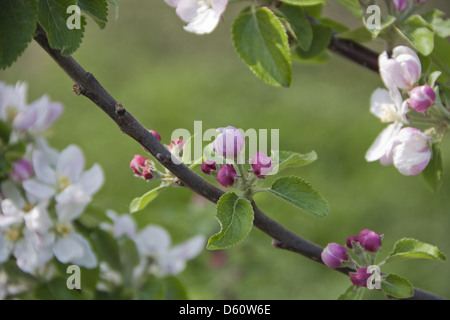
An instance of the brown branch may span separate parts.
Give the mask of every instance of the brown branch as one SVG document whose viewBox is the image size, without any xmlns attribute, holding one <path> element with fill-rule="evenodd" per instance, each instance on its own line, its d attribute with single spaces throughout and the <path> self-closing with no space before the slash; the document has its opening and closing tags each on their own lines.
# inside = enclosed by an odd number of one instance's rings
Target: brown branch
<svg viewBox="0 0 450 320">
<path fill-rule="evenodd" d="M 171 153 L 119 103 L 106 91 L 92 74 L 85 71 L 71 56 L 63 56 L 60 50 L 55 50 L 51 48 L 44 30 L 38 25 L 34 39 L 55 61 L 69 76 L 75 83 L 73 90 L 78 94 L 84 95 L 99 107 L 117 124 L 121 131 L 132 138 L 147 149 L 160 163 L 174 174 L 188 188 L 212 202 L 216 203 L 224 193 L 222 190 L 212 185 L 183 164 L 176 164 L 172 162 Z M 290 250 L 322 264 L 321 255 L 323 248 L 295 234 L 267 216 L 252 202 L 254 213 L 254 226 L 275 239 L 276 247 Z M 442 299 L 434 295 L 417 289 L 412 299 Z M 337 270 L 346 274 L 355 270 L 347 269 Z"/>
</svg>

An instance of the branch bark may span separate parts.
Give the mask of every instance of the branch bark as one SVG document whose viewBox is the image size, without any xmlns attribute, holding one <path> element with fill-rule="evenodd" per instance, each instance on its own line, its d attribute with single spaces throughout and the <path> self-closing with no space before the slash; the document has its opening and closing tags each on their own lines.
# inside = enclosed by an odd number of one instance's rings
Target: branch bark
<svg viewBox="0 0 450 320">
<path fill-rule="evenodd" d="M 183 185 L 212 202 L 216 203 L 225 192 L 209 183 L 183 164 L 175 164 L 172 160 L 171 153 L 119 103 L 107 92 L 92 74 L 88 72 L 70 56 L 63 56 L 60 50 L 55 50 L 51 48 L 44 30 L 38 24 L 34 39 L 67 74 L 75 82 L 74 91 L 87 97 L 99 107 L 117 124 L 121 131 L 132 138 L 147 149 L 160 163 L 174 174 L 181 181 Z M 289 250 L 302 255 L 312 260 L 323 264 L 321 257 L 322 247 L 307 240 L 294 233 L 267 216 L 252 202 L 254 213 L 254 226 L 274 239 L 275 247 Z M 415 288 L 415 293 L 412 299 L 443 299 L 430 293 Z M 336 270 L 347 275 L 355 270 L 347 268 L 341 268 Z"/>
</svg>

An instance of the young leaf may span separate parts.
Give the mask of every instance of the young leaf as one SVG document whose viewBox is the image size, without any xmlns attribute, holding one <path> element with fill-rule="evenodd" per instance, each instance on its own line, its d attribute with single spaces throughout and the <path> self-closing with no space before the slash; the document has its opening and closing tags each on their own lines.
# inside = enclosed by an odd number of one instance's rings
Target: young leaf
<svg viewBox="0 0 450 320">
<path fill-rule="evenodd" d="M 216 216 L 221 225 L 221 231 L 210 238 L 207 245 L 207 249 L 214 250 L 227 248 L 236 245 L 246 238 L 252 227 L 253 223 L 254 215 L 252 206 L 249 200 L 243 198 L 239 198 L 235 193 L 229 192 L 222 196 L 217 203 L 217 211 Z"/>
<path fill-rule="evenodd" d="M 385 260 L 386 263 L 396 261 L 411 259 L 427 259 L 439 261 L 444 261 L 446 258 L 444 254 L 439 251 L 437 247 L 426 243 L 421 242 L 415 239 L 408 238 L 404 238 L 396 242 L 393 250 Z"/>
<path fill-rule="evenodd" d="M 304 154 L 294 152 L 286 151 L 281 151 L 276 155 L 274 157 L 275 159 L 278 158 L 278 164 L 275 164 L 273 170 L 274 172 L 278 172 L 286 168 L 291 167 L 299 167 L 308 165 L 316 160 L 317 160 L 317 153 L 314 151 Z"/>
<path fill-rule="evenodd" d="M 362 287 L 356 287 L 353 285 L 351 285 L 343 294 L 338 297 L 338 300 L 361 300 L 364 294 L 364 288 Z"/>
<path fill-rule="evenodd" d="M 364 26 L 353 30 L 348 31 L 338 34 L 339 38 L 352 40 L 359 43 L 363 43 L 371 41 L 373 39 L 373 35 L 372 32 L 365 27 Z"/>
<path fill-rule="evenodd" d="M 450 36 L 450 19 L 443 19 L 442 17 L 445 15 L 444 12 L 440 11 L 436 9 L 433 9 L 422 15 L 422 18 L 429 23 L 430 27 L 436 32 L 436 34 L 443 38 Z"/>
<path fill-rule="evenodd" d="M 168 186 L 165 185 L 161 185 L 147 192 L 143 195 L 141 197 L 137 197 L 132 200 L 129 207 L 130 213 L 134 213 L 143 209 L 152 201 L 159 195 L 159 191 L 164 188 Z"/>
<path fill-rule="evenodd" d="M 341 5 L 345 7 L 348 11 L 358 18 L 361 18 L 362 16 L 362 9 L 360 4 L 358 0 L 337 0 Z"/>
<path fill-rule="evenodd" d="M 433 192 L 438 191 L 442 183 L 443 179 L 443 162 L 441 150 L 439 143 L 434 142 L 432 145 L 432 158 L 427 166 L 423 172 L 423 176 L 427 185 L 428 185 Z"/>
<path fill-rule="evenodd" d="M 237 52 L 241 58 L 255 74 L 269 84 L 277 87 L 281 86 L 286 87 L 290 86 L 292 74 L 290 52 L 287 35 L 283 26 L 276 16 L 268 9 L 264 7 L 254 10 L 244 10 L 233 23 L 232 28 L 232 36 L 234 45 Z"/>
<path fill-rule="evenodd" d="M 326 4 L 328 2 L 325 0 L 281 0 L 282 2 L 293 5 L 298 6 L 310 6 Z"/>
<path fill-rule="evenodd" d="M 0 119 L 0 139 L 4 144 L 8 144 L 9 142 L 10 136 L 12 129 L 10 125 L 4 121 Z"/>
<path fill-rule="evenodd" d="M 450 44 L 446 39 L 441 37 L 436 34 L 434 37 L 434 49 L 431 55 L 432 60 L 446 76 L 450 78 Z"/>
<path fill-rule="evenodd" d="M 15 0 L 0 0 L 0 70 L 9 66 L 21 55 L 33 38 L 34 33 L 35 31 L 38 14 L 38 0 L 19 1 Z"/>
<path fill-rule="evenodd" d="M 67 26 L 67 20 L 71 16 L 67 12 L 67 8 L 72 5 L 77 5 L 77 0 L 40 0 L 38 21 L 46 32 L 51 46 L 54 49 L 61 49 L 63 55 L 70 55 L 77 50 L 82 41 L 86 21 L 84 16 L 80 16 L 80 29 L 75 28 L 70 30 Z"/>
<path fill-rule="evenodd" d="M 291 176 L 276 179 L 268 191 L 298 208 L 310 213 L 319 218 L 326 218 L 328 211 L 328 203 L 309 183 L 299 177 Z"/>
<path fill-rule="evenodd" d="M 406 20 L 401 26 L 401 28 L 396 27 L 396 29 L 401 36 L 406 40 L 418 51 L 422 54 L 426 56 L 430 54 L 433 50 L 434 46 L 434 32 L 428 28 L 428 24 L 421 16 L 417 15 L 413 15 Z"/>
<path fill-rule="evenodd" d="M 284 4 L 278 9 L 281 14 L 288 22 L 300 47 L 304 50 L 308 50 L 311 45 L 313 37 L 313 33 L 310 22 L 306 17 L 303 8 L 290 5 Z"/>
<path fill-rule="evenodd" d="M 108 21 L 108 6 L 106 0 L 78 0 L 78 5 L 80 9 L 90 15 L 99 26 L 101 30 L 105 27 Z"/>
<path fill-rule="evenodd" d="M 404 278 L 394 274 L 389 274 L 381 283 L 381 290 L 387 295 L 397 298 L 402 299 L 411 297 L 414 293 L 414 289 L 412 284 L 408 280 Z"/>
<path fill-rule="evenodd" d="M 328 26 L 317 24 L 313 24 L 311 25 L 313 32 L 313 39 L 309 49 L 304 51 L 301 47 L 297 46 L 295 53 L 302 59 L 310 59 L 314 57 L 322 52 L 327 48 L 332 36 L 332 29 Z"/>
</svg>

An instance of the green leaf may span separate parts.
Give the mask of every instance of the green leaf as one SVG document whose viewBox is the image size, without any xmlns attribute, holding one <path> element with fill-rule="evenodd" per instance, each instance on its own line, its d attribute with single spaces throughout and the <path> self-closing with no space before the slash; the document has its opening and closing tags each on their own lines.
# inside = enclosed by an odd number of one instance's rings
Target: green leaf
<svg viewBox="0 0 450 320">
<path fill-rule="evenodd" d="M 367 42 L 372 41 L 373 37 L 373 36 L 372 32 L 367 29 L 367 28 L 363 26 L 356 29 L 344 32 L 337 35 L 338 38 L 352 40 L 359 43 L 363 43 Z"/>
<path fill-rule="evenodd" d="M 300 6 L 310 6 L 326 4 L 328 2 L 325 0 L 280 0 L 283 2 L 291 5 Z"/>
<path fill-rule="evenodd" d="M 439 261 L 444 261 L 446 258 L 444 254 L 438 250 L 436 246 L 418 241 L 419 240 L 408 238 L 403 238 L 396 243 L 392 252 L 388 256 L 385 261 L 385 263 L 410 259 L 427 259 Z"/>
<path fill-rule="evenodd" d="M 83 35 L 86 22 L 84 16 L 80 15 L 80 29 L 69 29 L 67 26 L 67 19 L 73 14 L 65 12 L 70 5 L 77 5 L 77 0 L 40 0 L 38 21 L 46 32 L 49 40 L 50 46 L 54 49 L 60 49 L 63 55 L 70 55 L 76 51 L 82 42 Z"/>
<path fill-rule="evenodd" d="M 314 57 L 322 52 L 327 48 L 330 42 L 332 35 L 332 29 L 328 26 L 317 24 L 313 24 L 311 25 L 313 32 L 313 39 L 309 49 L 304 51 L 301 47 L 297 46 L 295 50 L 295 54 L 297 54 L 300 58 L 305 59 L 310 59 Z"/>
<path fill-rule="evenodd" d="M 440 144 L 441 143 L 435 142 L 432 145 L 432 157 L 429 163 L 425 169 L 422 173 L 426 183 L 430 188 L 433 192 L 437 192 L 442 184 L 443 178 L 443 162 Z"/>
<path fill-rule="evenodd" d="M 36 288 L 34 293 L 37 298 L 41 300 L 78 300 L 85 299 L 84 295 L 82 290 L 72 289 L 74 290 L 68 289 L 66 283 L 67 279 L 63 277 L 57 277 L 46 283 L 42 284 Z"/>
<path fill-rule="evenodd" d="M 441 71 L 450 79 L 450 46 L 449 42 L 445 39 L 441 37 L 436 34 L 434 37 L 434 49 L 431 55 L 431 58 L 434 64 L 438 66 L 440 71 Z"/>
<path fill-rule="evenodd" d="M 435 9 L 433 9 L 422 15 L 422 17 L 425 21 L 429 23 L 430 26 L 440 37 L 445 38 L 450 36 L 450 19 L 445 19 L 441 18 L 445 15 L 442 11 Z"/>
<path fill-rule="evenodd" d="M 404 278 L 394 274 L 389 274 L 381 283 L 381 289 L 385 294 L 390 296 L 396 298 L 402 299 L 411 297 L 414 293 L 414 289 L 412 284 L 408 280 Z"/>
<path fill-rule="evenodd" d="M 334 30 L 333 31 L 341 33 L 349 30 L 349 27 L 339 22 L 329 18 L 324 17 L 320 17 L 316 19 L 321 22 L 321 23 L 330 27 Z"/>
<path fill-rule="evenodd" d="M 329 209 L 327 201 L 306 181 L 296 176 L 289 176 L 285 177 L 282 177 L 275 180 L 270 189 L 266 190 L 277 196 L 298 208 L 299 208 L 320 218 L 326 218 Z"/>
<path fill-rule="evenodd" d="M 360 4 L 358 0 L 337 0 L 340 4 L 356 17 L 361 18 L 363 13 L 362 14 L 362 9 Z"/>
<path fill-rule="evenodd" d="M 130 213 L 134 213 L 143 209 L 152 201 L 159 195 L 159 191 L 162 189 L 166 187 L 166 185 L 161 185 L 147 192 L 143 195 L 141 197 L 137 197 L 132 200 L 129 207 Z"/>
<path fill-rule="evenodd" d="M 433 50 L 434 46 L 434 32 L 428 27 L 428 23 L 419 15 L 413 15 L 406 20 L 400 27 L 401 28 L 396 27 L 396 29 L 401 36 L 405 39 L 418 51 L 422 54 L 426 56 L 430 54 Z"/>
<path fill-rule="evenodd" d="M 233 23 L 232 28 L 232 35 L 234 46 L 238 54 L 241 58 L 255 74 L 269 84 L 277 87 L 281 86 L 286 87 L 290 86 L 292 74 L 290 52 L 287 35 L 283 26 L 274 14 L 268 9 L 264 7 L 256 10 L 244 10 Z"/>
<path fill-rule="evenodd" d="M 77 218 L 77 221 L 81 223 L 84 227 L 88 229 L 92 229 L 96 228 L 103 222 L 110 221 L 104 209 L 90 205 L 89 204 L 81 216 Z"/>
<path fill-rule="evenodd" d="M 119 16 L 119 9 L 118 0 L 107 0 L 108 4 L 113 10 L 112 10 L 114 13 L 114 19 L 117 20 Z"/>
<path fill-rule="evenodd" d="M 11 145 L 9 145 L 5 155 L 6 159 L 10 162 L 14 162 L 20 158 L 25 154 L 26 150 L 26 145 L 24 141 L 20 140 L 19 141 Z"/>
<path fill-rule="evenodd" d="M 35 31 L 38 14 L 38 0 L 16 1 L 18 0 L 0 0 L 0 70 L 4 69 L 12 64 L 24 51 L 33 38 Z"/>
<path fill-rule="evenodd" d="M 364 288 L 362 287 L 356 287 L 353 285 L 351 285 L 343 294 L 338 297 L 338 300 L 361 300 L 364 294 Z"/>
<path fill-rule="evenodd" d="M 239 198 L 235 193 L 229 192 L 222 196 L 217 203 L 217 210 L 216 217 L 219 221 L 221 225 L 221 231 L 210 238 L 207 245 L 207 249 L 213 250 L 220 249 L 224 249 L 236 245 L 245 239 L 253 226 L 254 215 L 252 206 L 249 200 L 243 198 Z"/>
<path fill-rule="evenodd" d="M 311 58 L 303 58 L 298 55 L 296 50 L 295 49 L 292 53 L 292 60 L 297 63 L 314 64 L 321 64 L 325 63 L 330 59 L 331 55 L 328 49 L 323 50 L 323 51 Z"/>
<path fill-rule="evenodd" d="M 11 126 L 4 121 L 0 119 L 0 141 L 5 144 L 7 145 L 9 143 L 10 135 L 12 130 Z"/>
<path fill-rule="evenodd" d="M 120 256 L 122 267 L 122 271 L 124 283 L 125 286 L 130 287 L 133 285 L 134 273 L 134 269 L 140 262 L 140 256 L 137 249 L 136 244 L 133 240 L 126 238 L 128 239 L 121 239 L 124 241 L 119 242 L 119 248 Z"/>
<path fill-rule="evenodd" d="M 285 4 L 284 4 L 279 8 L 279 12 L 288 22 L 300 47 L 304 50 L 308 50 L 311 45 L 313 37 L 313 33 L 311 25 L 304 12 L 303 8 Z"/>
<path fill-rule="evenodd" d="M 315 151 L 312 151 L 306 154 L 299 153 L 287 151 L 280 151 L 272 158 L 277 159 L 278 157 L 278 164 L 275 164 L 273 171 L 278 172 L 286 168 L 291 167 L 299 167 L 308 165 L 317 160 L 317 155 Z"/>
<path fill-rule="evenodd" d="M 78 5 L 83 12 L 85 12 L 94 19 L 95 22 L 99 25 L 100 29 L 104 29 L 108 21 L 108 5 L 106 0 L 78 0 Z"/>
</svg>

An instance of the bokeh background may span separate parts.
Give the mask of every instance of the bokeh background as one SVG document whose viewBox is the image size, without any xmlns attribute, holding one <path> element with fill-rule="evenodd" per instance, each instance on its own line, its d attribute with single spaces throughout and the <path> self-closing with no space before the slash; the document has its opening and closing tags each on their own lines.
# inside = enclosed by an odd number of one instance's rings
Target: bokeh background
<svg viewBox="0 0 450 320">
<path fill-rule="evenodd" d="M 280 129 L 280 149 L 301 152 L 317 151 L 319 159 L 310 166 L 288 170 L 282 173 L 299 175 L 316 187 L 330 203 L 328 219 L 319 220 L 268 195 L 258 194 L 255 201 L 268 215 L 298 234 L 322 246 L 330 242 L 345 243 L 345 238 L 367 227 L 385 235 L 381 257 L 388 254 L 397 239 L 411 237 L 437 245 L 445 254 L 450 255 L 450 141 L 444 140 L 445 179 L 440 191 L 435 194 L 429 191 L 422 176 L 404 177 L 393 168 L 365 162 L 364 154 L 385 125 L 369 113 L 370 94 L 383 84 L 378 75 L 335 55 L 324 65 L 293 64 L 293 83 L 289 89 L 270 87 L 254 76 L 235 53 L 230 36 L 231 23 L 245 4 L 230 4 L 223 20 L 212 35 L 198 36 L 185 32 L 173 9 L 161 1 L 120 0 L 119 20 L 110 22 L 102 32 L 89 17 L 83 44 L 74 56 L 82 66 L 94 74 L 107 90 L 119 101 L 144 125 L 159 132 L 167 144 L 174 129 L 185 128 L 192 132 L 194 121 L 201 120 L 205 129 L 230 125 L 245 129 Z M 107 181 L 95 198 L 95 205 L 127 215 L 130 200 L 157 185 L 133 177 L 128 165 L 134 154 L 143 154 L 141 147 L 118 129 L 113 122 L 88 100 L 71 93 L 72 82 L 34 42 L 11 68 L 0 72 L 0 80 L 12 84 L 19 80 L 29 82 L 29 102 L 46 93 L 54 100 L 64 103 L 65 112 L 53 127 L 49 140 L 54 147 L 62 149 L 71 144 L 77 144 L 84 150 L 88 167 L 96 162 L 102 165 Z M 225 251 L 203 251 L 179 276 L 191 299 L 336 299 L 350 284 L 347 277 L 298 255 L 273 248 L 269 236 L 254 228 L 243 244 Z M 149 223 L 162 225 L 172 234 L 174 244 L 200 233 L 208 237 L 221 229 L 216 219 L 214 205 L 203 201 L 184 188 L 173 188 L 165 191 L 144 210 L 133 215 L 141 227 Z M 440 262 L 421 260 L 395 263 L 383 267 L 382 272 L 403 274 L 416 286 L 450 299 L 450 261 Z M 357 21 L 332 0 L 324 9 L 324 15 L 351 25 L 357 25 Z M 447 0 L 433 0 L 426 5 L 450 12 Z M 372 293 L 365 297 L 376 299 L 383 297 L 378 293 Z"/>
</svg>

